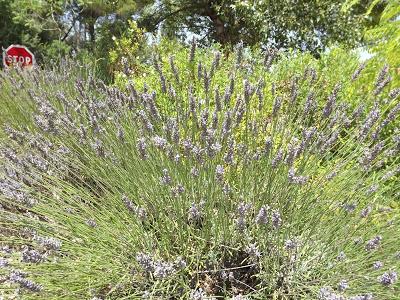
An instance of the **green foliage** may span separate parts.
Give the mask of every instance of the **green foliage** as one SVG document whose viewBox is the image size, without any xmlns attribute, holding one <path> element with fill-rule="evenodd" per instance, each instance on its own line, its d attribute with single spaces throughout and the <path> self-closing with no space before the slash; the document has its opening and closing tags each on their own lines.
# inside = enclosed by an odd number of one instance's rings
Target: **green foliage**
<svg viewBox="0 0 400 300">
<path fill-rule="evenodd" d="M 309 70 L 315 71 L 317 75 L 315 79 L 316 90 L 326 97 L 336 82 L 346 83 L 360 64 L 359 57 L 355 52 L 340 48 L 333 48 L 317 59 L 309 53 L 303 53 L 299 51 L 278 52 L 260 51 L 255 47 L 251 48 L 245 47 L 243 51 L 243 64 L 246 72 L 235 73 L 229 68 L 224 67 L 235 63 L 235 56 L 223 50 L 219 45 L 214 44 L 210 47 L 196 49 L 196 60 L 188 65 L 188 59 L 190 55 L 190 49 L 175 40 L 163 39 L 159 43 L 150 47 L 148 52 L 153 53 L 153 57 L 145 61 L 141 67 L 142 73 L 128 78 L 123 72 L 117 72 L 115 84 L 120 88 L 125 89 L 129 81 L 133 81 L 137 86 L 149 85 L 151 89 L 155 90 L 159 96 L 160 105 L 165 100 L 165 107 L 171 107 L 170 98 L 162 92 L 162 81 L 154 63 L 154 59 L 158 60 L 165 78 L 177 92 L 184 93 L 184 89 L 192 84 L 195 88 L 203 84 L 201 76 L 206 72 L 210 73 L 216 56 L 220 56 L 221 64 L 220 69 L 212 71 L 213 75 L 210 81 L 210 91 L 214 91 L 223 82 L 228 82 L 232 76 L 236 76 L 238 84 L 241 85 L 244 79 L 250 79 L 256 81 L 262 78 L 266 85 L 272 87 L 273 82 L 278 93 L 287 91 L 293 77 L 302 77 Z M 375 73 L 369 74 L 364 71 L 357 82 L 349 84 L 347 92 L 352 94 L 356 91 L 371 89 L 372 83 L 375 79 Z M 350 107 L 355 107 L 361 99 L 361 93 L 354 97 L 349 97 Z M 180 83 L 176 83 L 174 73 L 171 66 L 171 57 L 179 73 Z M 270 57 L 271 72 L 265 72 L 265 63 Z M 367 72 L 373 72 L 371 67 Z M 187 101 L 187 97 L 180 100 Z M 374 99 L 368 99 L 369 103 Z M 225 92 L 220 89 L 220 93 Z M 192 72 L 197 74 L 195 77 Z M 197 73 L 200 68 L 200 74 Z"/>
<path fill-rule="evenodd" d="M 143 50 L 145 42 L 144 32 L 138 28 L 136 22 L 129 20 L 127 28 L 118 39 L 113 35 L 113 48 L 109 51 L 110 71 L 111 73 L 118 72 L 124 72 L 128 76 L 135 76 L 139 74 L 140 57 L 139 56 L 143 54 Z"/>
<path fill-rule="evenodd" d="M 19 36 L 20 32 L 25 29 L 23 25 L 14 22 L 12 18 L 12 13 L 11 2 L 6 0 L 0 0 L 0 11 L 2 14 L 0 20 L 0 48 L 7 48 L 10 44 L 17 43 L 21 43 L 21 37 Z"/>
<path fill-rule="evenodd" d="M 147 2 L 143 1 L 128 2 L 124 1 L 88 1 L 84 0 L 76 1 L 71 0 L 41 1 L 19 0 L 0 0 L 1 25 L 0 36 L 1 46 L 6 47 L 12 44 L 22 44 L 28 46 L 34 53 L 39 64 L 47 63 L 51 60 L 56 60 L 72 51 L 77 52 L 90 49 L 94 61 L 106 60 L 110 46 L 110 39 L 106 42 L 105 37 L 121 31 L 121 27 L 128 28 L 127 18 Z M 103 66 L 99 68 L 99 75 L 109 80 L 108 62 Z M 109 21 L 110 17 L 114 18 L 113 22 Z"/>
<path fill-rule="evenodd" d="M 211 74 L 210 83 L 210 93 L 218 89 L 221 96 L 225 91 L 219 88 L 223 82 L 229 82 L 231 77 L 235 76 L 237 85 L 242 86 L 244 79 L 256 82 L 261 81 L 278 95 L 288 93 L 294 77 L 299 78 L 313 77 L 313 93 L 318 96 L 317 101 L 325 101 L 338 82 L 342 84 L 341 92 L 347 96 L 347 105 L 354 110 L 361 102 L 367 107 L 372 107 L 377 98 L 372 95 L 375 89 L 377 72 L 385 66 L 377 57 L 362 64 L 356 51 L 349 51 L 343 48 L 332 48 L 317 59 L 310 54 L 293 51 L 276 55 L 268 52 L 261 52 L 256 49 L 244 48 L 243 53 L 244 58 L 242 63 L 246 71 L 240 72 L 233 72 L 229 66 L 235 63 L 235 55 L 224 53 L 220 47 L 215 45 L 210 49 L 201 48 L 196 53 L 196 61 L 188 65 L 189 49 L 178 42 L 165 39 L 153 46 L 149 52 L 154 53 L 153 59 L 146 60 L 141 67 L 141 74 L 129 77 L 122 72 L 117 72 L 115 79 L 115 85 L 124 90 L 132 82 L 139 87 L 146 86 L 157 92 L 159 105 L 167 112 L 173 110 L 178 102 L 188 103 L 187 87 L 191 86 L 195 89 L 203 88 L 204 82 L 204 73 Z M 396 79 L 388 82 L 386 87 L 381 94 L 386 98 L 389 91 L 397 87 L 398 83 Z M 396 120 L 384 130 L 383 134 L 390 135 L 399 127 L 400 121 Z M 213 63 L 217 55 L 221 56 L 221 65 L 219 69 L 211 71 Z M 362 66 L 365 66 L 355 82 L 349 80 L 352 76 L 355 70 Z M 172 70 L 171 59 L 173 60 L 175 67 L 179 74 L 180 83 L 176 82 L 174 71 Z M 272 58 L 271 72 L 265 72 L 265 62 Z M 268 118 L 270 110 L 264 112 L 259 118 Z M 166 82 L 167 93 L 163 93 L 163 82 Z M 307 95 L 310 91 L 302 88 L 302 95 Z M 156 67 L 155 60 L 161 69 L 162 77 Z M 391 78 L 395 78 L 393 71 L 389 69 Z M 200 95 L 201 99 L 206 99 L 208 95 Z M 174 91 L 178 97 L 171 96 Z M 272 96 L 269 101 L 273 101 Z"/>
<path fill-rule="evenodd" d="M 48 44 L 44 47 L 42 47 L 43 52 L 44 50 L 43 56 L 46 60 L 46 64 L 47 63 L 51 60 L 59 61 L 68 57 L 71 51 L 71 46 L 64 42 L 62 42 L 58 40 L 54 40 Z"/>
<path fill-rule="evenodd" d="M 400 75 L 400 58 L 398 54 L 400 47 L 400 0 L 391 0 L 389 1 L 385 1 L 387 4 L 380 18 L 378 25 L 366 31 L 366 39 L 370 44 L 371 52 L 377 55 L 379 59 L 385 60 L 396 69 L 394 73 L 394 78 L 399 81 Z M 370 11 L 377 5 L 382 1 L 374 1 L 370 8 Z"/>
<path fill-rule="evenodd" d="M 105 16 L 114 13 L 120 16 L 129 16 L 133 12 L 150 1 L 147 0 L 137 1 L 105 0 L 107 1 L 101 0 L 77 0 L 77 6 L 84 11 L 82 15 L 87 15 L 93 17 Z"/>
<path fill-rule="evenodd" d="M 361 32 L 366 25 L 371 26 L 377 23 L 384 5 L 375 2 L 368 19 L 362 17 L 366 9 L 370 4 L 370 0 L 346 1 L 261 1 L 192 1 L 180 0 L 155 2 L 150 0 L 132 1 L 116 1 L 58 0 L 54 1 L 0 0 L 3 25 L 0 30 L 0 38 L 3 48 L 14 42 L 29 46 L 35 54 L 39 63 L 50 61 L 70 52 L 82 52 L 83 57 L 87 49 L 98 67 L 97 74 L 107 82 L 113 81 L 113 68 L 110 52 L 116 55 L 111 39 L 114 35 L 118 41 L 122 37 L 127 45 L 129 23 L 127 21 L 134 14 L 138 20 L 138 33 L 143 30 L 170 39 L 186 40 L 194 34 L 199 36 L 199 43 L 209 46 L 217 41 L 228 52 L 240 41 L 249 46 L 259 46 L 310 51 L 315 57 L 319 57 L 323 50 L 338 43 L 346 47 L 355 46 L 360 40 Z M 147 40 L 132 36 L 132 44 L 139 48 L 146 48 Z M 146 56 L 141 49 L 141 60 Z M 126 36 L 121 37 L 124 31 Z M 122 66 L 117 66 L 118 71 Z M 393 45 L 388 49 L 394 49 Z"/>
<path fill-rule="evenodd" d="M 75 82 L 78 78 L 82 78 L 86 79 L 92 76 L 95 72 L 95 67 L 91 59 L 85 60 L 84 55 L 75 60 L 56 60 L 47 64 L 44 71 L 37 69 L 25 73 L 18 70 L 13 70 L 3 71 L 1 74 L 0 106 L 4 108 L 0 110 L 0 127 L 3 128 L 8 125 L 16 128 L 34 130 L 34 123 L 32 119 L 32 115 L 34 111 L 30 91 L 34 91 L 39 85 L 43 92 L 50 92 L 54 91 L 69 92 L 74 90 Z M 56 76 L 57 73 L 57 80 L 50 82 L 52 84 L 46 83 L 47 78 Z M 10 81 L 6 78 L 14 78 Z"/>
<path fill-rule="evenodd" d="M 53 40 L 58 39 L 61 34 L 62 36 L 62 29 L 60 26 L 58 18 L 62 11 L 64 1 L 59 0 L 55 1 L 50 1 L 10 0 L 12 1 L 7 1 L 9 4 L 11 23 L 19 25 L 16 31 L 11 25 L 10 29 L 16 36 L 17 40 L 10 42 L 15 43 L 21 43 L 35 50 L 39 50 L 41 45 L 51 42 Z M 38 52 L 37 57 L 41 56 Z"/>
<path fill-rule="evenodd" d="M 146 54 L 146 39 L 143 32 L 134 21 L 130 20 L 126 22 L 118 19 L 111 21 L 104 21 L 98 30 L 96 43 L 94 49 L 90 51 L 79 53 L 77 59 L 88 61 L 95 66 L 95 71 L 96 77 L 103 80 L 108 83 L 113 82 L 115 74 L 122 72 L 133 75 L 138 75 L 140 64 Z"/>
<path fill-rule="evenodd" d="M 191 32 L 200 35 L 202 41 L 208 44 L 215 42 L 228 46 L 232 46 L 242 41 L 247 45 L 255 45 L 259 43 L 280 48 L 291 48 L 311 51 L 315 56 L 333 43 L 342 43 L 348 45 L 353 45 L 360 40 L 364 22 L 360 11 L 352 10 L 342 10 L 343 1 L 238 1 L 234 0 L 226 1 L 198 1 L 177 0 L 173 1 L 161 1 L 144 12 L 140 23 L 151 32 L 162 22 L 162 30 L 169 36 L 179 36 L 183 39 L 187 39 L 187 33 Z"/>
</svg>

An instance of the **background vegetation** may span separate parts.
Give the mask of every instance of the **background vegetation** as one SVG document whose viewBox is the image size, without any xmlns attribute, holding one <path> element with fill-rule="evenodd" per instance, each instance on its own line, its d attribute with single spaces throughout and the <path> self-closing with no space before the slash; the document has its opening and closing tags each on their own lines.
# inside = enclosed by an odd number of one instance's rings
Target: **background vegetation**
<svg viewBox="0 0 400 300">
<path fill-rule="evenodd" d="M 296 1 L 187 1 L 183 0 L 133 1 L 76 0 L 58 1 L 0 0 L 0 39 L 3 48 L 12 43 L 23 43 L 35 51 L 39 64 L 31 73 L 16 69 L 0 70 L 0 298 L 11 299 L 231 299 L 396 300 L 400 292 L 399 198 L 400 194 L 400 78 L 399 74 L 400 0 Z"/>
<path fill-rule="evenodd" d="M 152 55 L 147 46 L 165 39 L 189 43 L 194 36 L 200 46 L 209 46 L 217 42 L 226 55 L 240 42 L 249 47 L 274 48 L 288 51 L 293 50 L 307 51 L 316 57 L 336 45 L 349 48 L 364 46 L 371 53 L 381 53 L 394 65 L 398 64 L 395 53 L 398 42 L 398 0 L 380 1 L 367 0 L 329 1 L 198 1 L 186 1 L 178 0 L 158 1 L 142 0 L 138 1 L 98 0 L 60 0 L 54 1 L 0 0 L 1 11 L 0 42 L 3 48 L 13 43 L 24 44 L 33 50 L 40 63 L 48 63 L 66 55 L 72 55 L 86 64 L 90 63 L 96 67 L 97 75 L 108 82 L 112 81 L 116 56 L 122 59 L 122 54 L 126 55 L 131 64 L 139 65 Z M 130 54 L 114 48 L 122 47 L 127 36 L 133 39 L 129 46 Z"/>
</svg>

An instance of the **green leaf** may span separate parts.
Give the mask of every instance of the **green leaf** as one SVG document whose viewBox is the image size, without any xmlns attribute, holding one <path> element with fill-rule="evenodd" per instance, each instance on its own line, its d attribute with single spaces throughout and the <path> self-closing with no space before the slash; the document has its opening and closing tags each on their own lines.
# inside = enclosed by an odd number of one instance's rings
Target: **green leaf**
<svg viewBox="0 0 400 300">
<path fill-rule="evenodd" d="M 347 12 L 354 6 L 358 4 L 361 0 L 347 0 L 343 5 L 341 9 L 342 12 Z"/>
<path fill-rule="evenodd" d="M 366 15 L 369 15 L 371 13 L 375 6 L 384 1 L 385 0 L 374 0 L 369 7 L 366 13 Z"/>
</svg>

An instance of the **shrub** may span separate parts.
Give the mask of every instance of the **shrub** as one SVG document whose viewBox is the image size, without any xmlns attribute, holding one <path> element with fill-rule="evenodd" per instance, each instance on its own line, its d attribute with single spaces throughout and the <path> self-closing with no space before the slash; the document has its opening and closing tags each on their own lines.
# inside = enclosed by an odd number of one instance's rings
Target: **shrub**
<svg viewBox="0 0 400 300">
<path fill-rule="evenodd" d="M 79 63 L 68 58 L 53 63 L 49 63 L 44 70 L 37 69 L 30 73 L 28 77 L 25 71 L 14 69 L 5 70 L 0 73 L 0 104 L 2 108 L 0 111 L 0 126 L 2 127 L 7 124 L 13 127 L 34 129 L 34 123 L 32 117 L 34 110 L 34 104 L 31 98 L 31 93 L 38 89 L 42 92 L 51 93 L 53 94 L 59 91 L 67 92 L 71 97 L 75 97 L 74 93 L 77 93 L 74 81 L 78 78 L 87 78 L 95 73 L 95 67 L 87 61 Z M 0 136 L 4 133 L 0 130 Z"/>
<path fill-rule="evenodd" d="M 336 85 L 329 83 L 323 92 L 316 83 L 325 81 L 311 68 L 291 78 L 287 84 L 271 90 L 269 63 L 254 72 L 241 47 L 223 63 L 216 53 L 211 65 L 204 63 L 199 73 L 196 61 L 201 54 L 192 47 L 187 63 L 170 61 L 173 77 L 167 77 L 159 59 L 155 62 L 161 82 L 151 81 L 139 88 L 131 83 L 127 93 L 91 78 L 76 81 L 74 90 L 45 89 L 61 79 L 55 74 L 29 92 L 33 112 L 31 130 L 4 127 L 9 140 L 1 149 L 3 170 L 0 187 L 3 258 L 0 262 L 4 294 L 10 295 L 16 287 L 24 299 L 140 299 L 204 299 L 208 298 L 263 299 L 393 299 L 400 291 L 397 275 L 400 266 L 398 236 L 400 232 L 398 215 L 391 212 L 394 197 L 398 197 L 398 190 L 386 182 L 398 180 L 400 141 L 399 133 L 388 136 L 380 134 L 398 117 L 399 89 L 392 89 L 387 98 L 382 92 L 387 75 L 387 67 L 378 73 L 375 91 L 366 97 L 376 100 L 372 107 L 351 109 L 344 88 L 353 84 L 351 79 Z M 28 74 L 17 79 L 22 85 L 31 79 Z M 16 79 L 3 76 L 3 86 Z"/>
<path fill-rule="evenodd" d="M 241 46 L 242 58 L 241 68 L 232 68 L 237 58 L 233 53 L 225 52 L 217 45 L 211 48 L 198 48 L 195 43 L 196 54 L 192 61 L 188 63 L 188 58 L 190 54 L 190 48 L 173 41 L 162 40 L 159 44 L 153 45 L 148 52 L 153 52 L 153 59 L 147 58 L 140 67 L 142 72 L 129 77 L 123 72 L 117 72 L 115 85 L 124 90 L 130 81 L 141 87 L 145 84 L 152 90 L 157 92 L 161 101 L 165 101 L 167 106 L 171 106 L 170 97 L 163 90 L 178 92 L 189 85 L 203 85 L 204 72 L 208 72 L 209 88 L 211 92 L 230 80 L 231 76 L 235 77 L 237 85 L 241 85 L 244 79 L 252 81 L 263 81 L 266 87 L 272 87 L 272 82 L 277 94 L 287 92 L 294 77 L 308 77 L 319 96 L 316 100 L 325 99 L 338 81 L 342 84 L 342 93 L 349 94 L 347 100 L 353 109 L 362 101 L 369 105 L 373 105 L 374 97 L 366 97 L 366 93 L 372 95 L 376 74 L 376 70 L 381 68 L 385 65 L 385 61 L 368 61 L 361 64 L 358 54 L 349 50 L 336 47 L 322 54 L 320 59 L 315 59 L 311 54 L 292 51 L 284 53 L 279 53 L 272 50 L 262 52 L 258 49 L 252 49 Z M 349 80 L 358 67 L 362 69 L 356 82 Z M 391 86 L 392 81 L 387 82 L 388 89 L 383 91 L 382 99 L 390 89 L 397 86 Z M 219 68 L 215 69 L 211 66 L 218 61 Z M 395 79 L 395 74 L 390 72 L 391 79 Z M 176 73 L 181 81 L 175 81 Z M 222 89 L 219 93 L 225 93 Z"/>
<path fill-rule="evenodd" d="M 356 53 L 340 48 L 334 48 L 322 55 L 320 59 L 315 59 L 311 54 L 298 52 L 278 53 L 272 49 L 262 52 L 257 49 L 244 48 L 240 43 L 236 48 L 236 52 L 240 49 L 241 65 L 237 67 L 237 57 L 231 53 L 224 52 L 216 45 L 210 49 L 198 48 L 194 40 L 190 49 L 176 42 L 163 39 L 160 44 L 153 46 L 153 58 L 144 62 L 141 67 L 142 73 L 127 77 L 125 72 L 117 72 L 115 85 L 123 90 L 128 91 L 129 82 L 133 82 L 135 86 L 144 87 L 157 93 L 157 102 L 165 112 L 175 107 L 177 102 L 188 102 L 187 89 L 190 85 L 198 92 L 197 96 L 201 99 L 206 99 L 210 95 L 217 92 L 222 96 L 226 93 L 225 85 L 234 77 L 235 85 L 232 96 L 234 99 L 242 92 L 244 81 L 251 82 L 262 86 L 262 91 L 265 95 L 265 101 L 273 102 L 275 95 L 288 94 L 294 81 L 300 81 L 297 93 L 305 98 L 309 93 L 311 88 L 317 102 L 322 106 L 337 83 L 341 85 L 341 93 L 350 109 L 356 109 L 362 102 L 369 110 L 373 106 L 376 100 L 374 93 L 378 91 L 376 84 L 376 70 L 385 68 L 385 79 L 382 83 L 379 92 L 381 101 L 387 101 L 389 91 L 394 90 L 398 85 L 392 83 L 396 76 L 384 61 L 378 62 L 376 58 L 362 63 Z M 389 136 L 400 126 L 400 122 L 396 120 L 386 127 L 382 135 Z M 267 105 L 260 111 L 259 119 L 267 119 L 271 111 L 272 105 Z M 206 79 L 209 95 L 204 94 L 204 83 Z M 190 60 L 191 49 L 196 49 L 196 55 Z M 358 80 L 349 80 L 355 76 Z M 218 64 L 218 68 L 214 68 L 214 64 Z"/>
</svg>

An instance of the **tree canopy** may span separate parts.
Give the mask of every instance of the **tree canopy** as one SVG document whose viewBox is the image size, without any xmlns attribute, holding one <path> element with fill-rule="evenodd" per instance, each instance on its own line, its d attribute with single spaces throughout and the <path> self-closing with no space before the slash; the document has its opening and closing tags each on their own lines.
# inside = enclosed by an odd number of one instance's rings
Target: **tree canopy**
<svg viewBox="0 0 400 300">
<path fill-rule="evenodd" d="M 339 0 L 292 0 L 274 1 L 202 0 L 195 1 L 185 0 L 161 0 L 144 11 L 139 23 L 148 30 L 153 31 L 159 27 L 166 35 L 179 37 L 184 40 L 190 32 L 198 35 L 203 43 L 207 44 L 217 42 L 223 45 L 233 45 L 241 41 L 248 45 L 260 44 L 282 48 L 292 48 L 310 51 L 314 53 L 322 50 L 331 43 L 337 42 L 349 44 L 354 44 L 361 39 L 361 30 L 363 25 L 362 12 L 354 7 L 347 10 L 343 9 L 343 1 Z"/>
<path fill-rule="evenodd" d="M 264 0 L 260 1 L 252 0 L 138 0 L 54 0 L 42 1 L 20 0 L 0 0 L 0 44 L 4 48 L 11 44 L 19 43 L 30 47 L 36 54 L 39 62 L 45 57 L 52 58 L 71 53 L 89 52 L 94 60 L 109 60 L 111 52 L 115 53 L 115 40 L 124 39 L 124 44 L 128 45 L 127 36 L 131 36 L 136 49 L 142 49 L 137 44 L 137 40 L 146 43 L 142 35 L 145 31 L 157 40 L 161 37 L 183 41 L 188 41 L 195 37 L 199 45 L 207 46 L 216 43 L 229 52 L 240 41 L 246 46 L 259 46 L 263 48 L 292 49 L 310 52 L 316 57 L 327 48 L 334 44 L 338 44 L 353 47 L 366 41 L 375 45 L 374 50 L 386 49 L 380 38 L 388 32 L 392 35 L 396 35 L 396 24 L 389 18 L 398 5 L 398 0 L 385 1 L 373 0 Z M 108 70 L 112 69 L 109 61 L 100 63 Z M 135 27 L 138 33 L 128 33 Z M 138 39 L 134 38 L 135 34 L 141 35 Z M 135 20 L 136 26 L 129 22 Z M 391 49 L 395 46 L 390 44 Z"/>
</svg>

